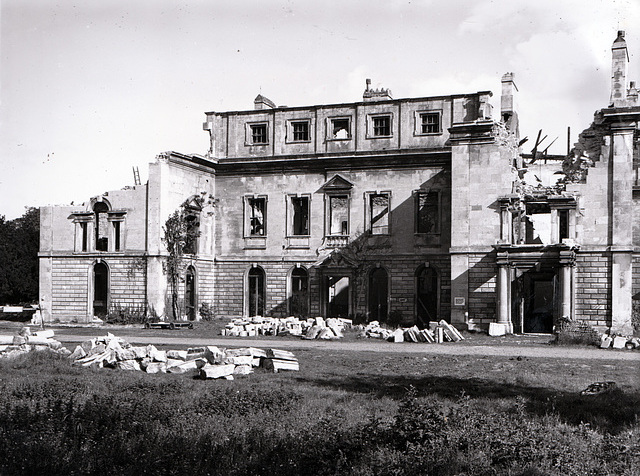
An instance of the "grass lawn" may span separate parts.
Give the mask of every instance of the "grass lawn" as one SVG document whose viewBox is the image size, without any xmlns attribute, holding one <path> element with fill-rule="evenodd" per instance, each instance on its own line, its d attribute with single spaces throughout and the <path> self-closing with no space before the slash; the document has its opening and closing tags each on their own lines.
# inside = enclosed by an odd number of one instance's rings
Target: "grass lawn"
<svg viewBox="0 0 640 476">
<path fill-rule="evenodd" d="M 305 349 L 296 351 L 301 371 L 272 374 L 261 371 L 232 381 L 201 381 L 187 375 L 130 373 L 123 371 L 72 367 L 65 359 L 39 354 L 0 364 L 0 474 L 127 474 L 304 475 L 327 474 L 372 475 L 638 475 L 640 471 L 640 383 L 637 362 L 428 355 Z M 595 381 L 616 381 L 617 389 L 599 396 L 580 396 L 579 391 Z"/>
</svg>

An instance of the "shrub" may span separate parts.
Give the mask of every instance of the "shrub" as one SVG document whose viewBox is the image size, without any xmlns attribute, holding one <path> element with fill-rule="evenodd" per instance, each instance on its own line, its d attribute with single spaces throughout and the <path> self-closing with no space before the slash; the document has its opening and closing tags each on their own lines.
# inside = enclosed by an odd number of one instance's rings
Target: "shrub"
<svg viewBox="0 0 640 476">
<path fill-rule="evenodd" d="M 147 315 L 145 305 L 123 306 L 114 303 L 110 308 L 105 320 L 107 323 L 124 325 L 131 324 L 144 324 L 147 320 Z"/>
<path fill-rule="evenodd" d="M 214 307 L 208 303 L 203 301 L 200 305 L 199 309 L 199 313 L 201 317 L 202 320 L 206 321 L 210 321 L 214 319 L 215 318 Z"/>
<path fill-rule="evenodd" d="M 632 322 L 633 328 L 636 332 L 640 332 L 640 300 L 633 300 L 632 309 Z"/>
</svg>

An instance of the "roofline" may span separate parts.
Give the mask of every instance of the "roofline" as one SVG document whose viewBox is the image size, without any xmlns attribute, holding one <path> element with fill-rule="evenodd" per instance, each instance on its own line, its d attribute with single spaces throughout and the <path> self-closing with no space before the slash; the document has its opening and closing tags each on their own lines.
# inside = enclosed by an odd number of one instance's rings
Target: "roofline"
<svg viewBox="0 0 640 476">
<path fill-rule="evenodd" d="M 317 109 L 345 107 L 364 105 L 381 104 L 381 103 L 390 104 L 405 102 L 420 102 L 430 100 L 438 100 L 464 98 L 471 96 L 487 95 L 493 96 L 492 91 L 485 90 L 472 93 L 423 97 L 409 98 L 387 99 L 343 103 L 327 104 L 304 106 L 296 106 L 292 107 L 284 106 L 280 106 L 268 109 L 255 109 L 228 111 L 219 112 L 211 111 L 205 112 L 206 115 L 220 115 L 218 116 L 231 115 L 258 114 L 271 113 L 277 111 L 291 111 Z"/>
</svg>

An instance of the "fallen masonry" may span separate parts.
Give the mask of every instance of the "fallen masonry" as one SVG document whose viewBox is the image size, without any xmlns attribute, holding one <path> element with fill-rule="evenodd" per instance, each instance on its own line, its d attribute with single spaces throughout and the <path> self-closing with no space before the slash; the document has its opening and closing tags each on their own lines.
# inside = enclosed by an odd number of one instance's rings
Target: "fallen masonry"
<svg viewBox="0 0 640 476">
<path fill-rule="evenodd" d="M 272 336 L 285 336 L 289 335 L 301 337 L 305 339 L 318 339 L 329 340 L 342 338 L 344 330 L 352 327 L 352 319 L 330 318 L 326 319 L 319 317 L 302 320 L 296 317 L 278 318 L 256 316 L 258 317 L 232 319 L 221 331 L 221 335 L 237 337 L 251 337 L 263 335 Z"/>
<path fill-rule="evenodd" d="M 53 330 L 43 330 L 32 333 L 29 327 L 24 327 L 15 335 L 10 336 L 4 335 L 0 335 L 0 358 L 9 359 L 13 359 L 30 352 L 49 351 L 65 356 L 71 354 L 69 350 L 63 347 L 61 343 L 53 338 L 54 334 Z"/>
<path fill-rule="evenodd" d="M 414 342 L 431 343 L 458 342 L 465 339 L 462 335 L 456 328 L 442 319 L 440 322 L 433 321 L 429 323 L 429 329 L 420 329 L 416 326 L 408 328 L 399 328 L 392 330 L 382 327 L 378 321 L 373 321 L 365 326 L 361 326 L 361 335 L 365 337 L 381 339 L 391 342 Z"/>
<path fill-rule="evenodd" d="M 640 350 L 640 337 L 627 336 L 619 335 L 610 335 L 605 333 L 600 336 L 600 348 L 605 349 L 609 348 L 616 349 L 625 349 L 630 350 L 635 349 Z"/>
<path fill-rule="evenodd" d="M 176 373 L 195 372 L 202 379 L 221 379 L 233 380 L 236 375 L 247 375 L 253 372 L 255 368 L 260 367 L 271 372 L 277 372 L 281 370 L 299 370 L 299 363 L 294 354 L 287 351 L 272 349 L 265 350 L 251 347 L 235 349 L 226 349 L 215 346 L 194 347 L 186 350 L 159 350 L 154 345 L 134 346 L 108 332 L 106 336 L 93 338 L 78 345 L 70 356 L 74 364 L 86 367 L 109 368 L 142 371 L 149 373 Z"/>
</svg>

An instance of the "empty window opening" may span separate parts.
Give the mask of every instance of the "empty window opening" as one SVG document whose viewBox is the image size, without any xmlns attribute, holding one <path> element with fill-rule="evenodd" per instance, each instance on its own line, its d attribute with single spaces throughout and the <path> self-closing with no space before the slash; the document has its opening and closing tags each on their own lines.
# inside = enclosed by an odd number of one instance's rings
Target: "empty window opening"
<svg viewBox="0 0 640 476">
<path fill-rule="evenodd" d="M 377 116 L 373 118 L 373 136 L 378 137 L 387 136 L 391 135 L 391 116 Z"/>
<path fill-rule="evenodd" d="M 252 144 L 268 144 L 267 131 L 267 124 L 255 124 L 251 126 L 251 132 Z"/>
<path fill-rule="evenodd" d="M 305 268 L 299 267 L 301 268 L 293 268 L 291 275 L 291 294 L 289 304 L 289 313 L 294 316 L 299 317 L 306 317 L 308 314 L 308 303 L 309 299 L 308 288 L 308 273 Z"/>
<path fill-rule="evenodd" d="M 421 123 L 421 133 L 424 134 L 441 133 L 440 124 L 440 113 L 420 113 Z"/>
<path fill-rule="evenodd" d="M 309 197 L 291 197 L 292 215 L 292 235 L 309 235 Z"/>
<path fill-rule="evenodd" d="M 569 210 L 558 210 L 559 232 L 559 237 L 560 243 L 564 239 L 569 239 Z"/>
<path fill-rule="evenodd" d="M 330 214 L 329 221 L 329 235 L 348 235 L 349 231 L 348 230 L 348 203 L 349 201 L 347 196 L 332 196 L 328 198 L 330 202 L 329 209 Z"/>
<path fill-rule="evenodd" d="M 266 199 L 262 197 L 257 198 L 247 198 L 248 212 L 248 228 L 250 236 L 264 236 L 266 232 Z"/>
<path fill-rule="evenodd" d="M 121 222 L 119 221 L 115 221 L 113 222 L 114 242 L 114 251 L 120 251 L 121 249 L 121 238 L 120 234 L 121 226 Z"/>
<path fill-rule="evenodd" d="M 372 194 L 369 196 L 370 222 L 370 232 L 373 234 L 389 234 L 389 194 Z"/>
<path fill-rule="evenodd" d="M 263 269 L 259 267 L 250 268 L 248 275 L 248 314 L 250 317 L 255 316 L 264 316 L 265 292 L 265 273 Z"/>
<path fill-rule="evenodd" d="M 108 241 L 109 225 L 107 217 L 108 205 L 103 202 L 98 202 L 94 205 L 95 221 L 95 242 L 96 244 L 95 249 L 98 251 L 108 251 Z"/>
<path fill-rule="evenodd" d="M 419 233 L 430 234 L 439 233 L 440 225 L 440 217 L 439 194 L 438 192 L 425 192 L 421 191 L 416 194 L 416 232 Z"/>
<path fill-rule="evenodd" d="M 526 204 L 525 229 L 525 244 L 550 244 L 551 238 L 551 211 L 548 203 L 544 202 L 530 202 Z"/>
<path fill-rule="evenodd" d="M 81 222 L 80 224 L 82 237 L 81 235 L 81 250 L 84 252 L 88 251 L 88 224 L 85 222 Z"/>
<path fill-rule="evenodd" d="M 199 217 L 197 213 L 191 213 L 185 216 L 186 233 L 185 242 L 183 248 L 183 252 L 186 254 L 197 254 L 198 244 L 198 239 L 200 232 L 200 222 Z"/>
<path fill-rule="evenodd" d="M 350 120 L 347 118 L 340 119 L 331 119 L 331 127 L 332 133 L 331 137 L 334 139 L 348 139 L 351 137 L 350 130 Z"/>
<path fill-rule="evenodd" d="M 309 130 L 309 121 L 297 121 L 291 123 L 293 132 L 293 141 L 310 141 Z"/>
</svg>

